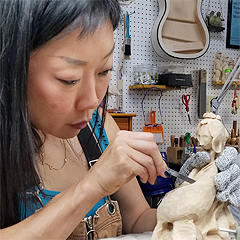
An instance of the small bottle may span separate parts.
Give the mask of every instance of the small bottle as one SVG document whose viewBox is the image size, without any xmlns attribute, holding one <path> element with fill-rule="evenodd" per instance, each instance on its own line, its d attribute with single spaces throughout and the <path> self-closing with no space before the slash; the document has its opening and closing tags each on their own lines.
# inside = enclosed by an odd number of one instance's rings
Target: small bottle
<svg viewBox="0 0 240 240">
<path fill-rule="evenodd" d="M 191 134 L 188 132 L 187 132 L 184 137 L 184 143 L 182 155 L 181 160 L 181 164 L 185 164 L 184 163 L 191 155 L 191 150 L 190 146 L 191 148 L 190 142 Z"/>
<path fill-rule="evenodd" d="M 228 78 L 231 72 L 231 69 L 225 69 L 223 80 L 226 81 Z"/>
</svg>

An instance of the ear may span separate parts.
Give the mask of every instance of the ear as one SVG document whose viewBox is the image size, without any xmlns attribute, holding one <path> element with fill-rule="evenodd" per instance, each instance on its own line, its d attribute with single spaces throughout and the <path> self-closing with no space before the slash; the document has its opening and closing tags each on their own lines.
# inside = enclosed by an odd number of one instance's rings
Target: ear
<svg viewBox="0 0 240 240">
<path fill-rule="evenodd" d="M 223 151 L 225 144 L 226 141 L 223 142 L 223 137 L 219 135 L 215 137 L 213 137 L 212 147 L 213 151 L 217 153 L 221 153 Z"/>
<path fill-rule="evenodd" d="M 223 150 L 228 137 L 228 133 L 225 128 L 219 120 L 218 122 L 214 122 L 214 124 L 211 124 L 211 128 L 210 126 L 209 131 L 213 138 L 212 147 L 213 150 L 217 153 L 221 153 Z"/>
</svg>

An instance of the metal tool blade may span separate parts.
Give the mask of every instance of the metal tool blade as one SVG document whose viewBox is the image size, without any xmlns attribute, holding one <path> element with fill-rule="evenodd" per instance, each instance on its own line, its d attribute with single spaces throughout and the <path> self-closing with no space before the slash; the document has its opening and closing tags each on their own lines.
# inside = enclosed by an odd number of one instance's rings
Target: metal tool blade
<svg viewBox="0 0 240 240">
<path fill-rule="evenodd" d="M 191 123 L 191 121 L 189 113 L 188 114 L 188 118 L 190 125 Z"/>
<path fill-rule="evenodd" d="M 170 168 L 168 168 L 168 169 L 172 176 L 177 177 L 187 182 L 192 184 L 193 183 L 196 181 L 192 179 L 184 175 L 183 175 L 176 171 Z"/>
<path fill-rule="evenodd" d="M 219 228 L 219 231 L 223 231 L 235 234 L 238 232 L 235 230 L 227 229 L 223 228 Z"/>
</svg>

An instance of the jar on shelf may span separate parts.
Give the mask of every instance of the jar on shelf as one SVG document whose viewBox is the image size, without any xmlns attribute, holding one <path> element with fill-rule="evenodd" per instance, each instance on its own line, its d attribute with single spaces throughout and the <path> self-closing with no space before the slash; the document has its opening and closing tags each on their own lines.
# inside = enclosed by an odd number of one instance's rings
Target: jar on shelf
<svg viewBox="0 0 240 240">
<path fill-rule="evenodd" d="M 134 80 L 133 85 L 142 84 L 153 84 L 151 85 L 157 84 L 158 80 L 158 77 L 159 69 L 157 66 L 147 65 L 137 65 L 133 66 L 133 72 Z"/>
<path fill-rule="evenodd" d="M 225 82 L 228 78 L 231 72 L 231 69 L 225 69 L 224 74 L 224 76 L 222 78 Z"/>
</svg>

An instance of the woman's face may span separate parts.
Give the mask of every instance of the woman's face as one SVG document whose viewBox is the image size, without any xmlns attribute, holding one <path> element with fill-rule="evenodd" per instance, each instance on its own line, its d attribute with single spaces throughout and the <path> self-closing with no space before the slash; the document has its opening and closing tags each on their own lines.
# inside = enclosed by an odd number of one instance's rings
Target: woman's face
<svg viewBox="0 0 240 240">
<path fill-rule="evenodd" d="M 84 128 L 91 118 L 94 111 L 100 103 L 106 92 L 110 78 L 110 73 L 113 63 L 113 52 L 114 46 L 112 26 L 110 22 L 98 28 L 95 33 L 78 39 L 80 29 L 75 30 L 63 38 L 51 40 L 47 45 L 38 51 L 32 53 L 29 66 L 28 93 L 28 109 L 32 125 L 43 132 L 61 138 L 70 138 L 75 136 L 79 133 L 80 129 Z"/>
<path fill-rule="evenodd" d="M 208 129 L 209 125 L 209 122 L 208 124 L 202 125 L 199 130 L 198 133 L 198 138 L 199 144 L 203 149 L 208 150 L 212 148 L 212 142 L 213 140 L 211 135 Z"/>
</svg>

